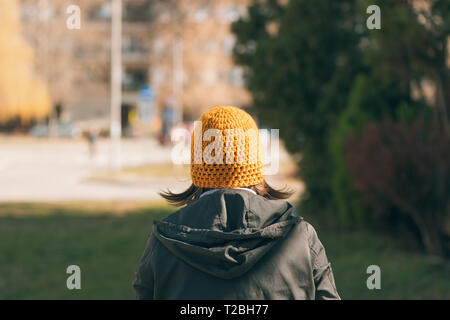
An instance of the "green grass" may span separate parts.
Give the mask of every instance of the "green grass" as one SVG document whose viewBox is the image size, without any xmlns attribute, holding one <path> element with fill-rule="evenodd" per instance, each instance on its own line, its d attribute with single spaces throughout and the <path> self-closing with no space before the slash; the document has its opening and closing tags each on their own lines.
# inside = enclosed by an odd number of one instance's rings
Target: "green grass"
<svg viewBox="0 0 450 320">
<path fill-rule="evenodd" d="M 97 209 L 93 206 L 71 204 L 67 206 L 61 205 L 48 205 L 19 204 L 15 205 L 1 205 L 0 213 L 0 299 L 133 299 L 134 294 L 131 284 L 147 239 L 152 229 L 152 220 L 161 218 L 169 214 L 171 209 L 161 204 L 137 207 L 128 211 L 117 210 L 117 204 L 108 205 L 103 204 Z M 66 285 L 66 267 L 73 264 L 81 267 L 81 290 L 67 290 Z M 24 207 L 29 209 L 28 216 L 24 211 Z M 46 210 L 51 214 L 43 214 Z"/>
<path fill-rule="evenodd" d="M 135 204 L 131 203 L 45 204 L 0 204 L 0 299 L 134 299 L 134 294 L 131 284 L 147 239 L 152 229 L 152 220 L 162 218 L 174 210 L 160 202 Z M 448 262 L 436 261 L 423 255 L 404 252 L 396 246 L 395 240 L 379 235 L 372 235 L 365 233 L 340 233 L 325 230 L 315 226 L 332 263 L 337 286 L 343 299 L 450 299 L 450 267 Z M 73 264 L 80 265 L 82 289 L 69 291 L 66 287 L 66 267 Z M 366 267 L 372 264 L 381 266 L 381 290 L 367 290 L 366 285 Z"/>
<path fill-rule="evenodd" d="M 337 287 L 343 299 L 450 299 L 450 262 L 415 252 L 406 252 L 400 248 L 396 239 L 386 235 L 378 235 L 366 232 L 354 232 L 344 233 L 328 232 L 317 228 L 319 236 L 324 245 L 333 269 Z M 369 265 L 378 265 L 381 270 L 381 290 L 367 290 L 366 281 L 370 274 L 365 273 Z"/>
</svg>

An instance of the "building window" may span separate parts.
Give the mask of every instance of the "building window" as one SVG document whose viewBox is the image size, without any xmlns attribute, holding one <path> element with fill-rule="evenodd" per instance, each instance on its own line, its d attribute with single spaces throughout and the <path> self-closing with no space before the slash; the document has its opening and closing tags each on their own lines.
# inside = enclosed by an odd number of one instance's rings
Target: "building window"
<svg viewBox="0 0 450 320">
<path fill-rule="evenodd" d="M 219 50 L 220 50 L 219 42 L 217 40 L 213 39 L 208 39 L 200 42 L 198 47 L 200 51 L 207 52 L 215 52 Z"/>
<path fill-rule="evenodd" d="M 142 39 L 135 37 L 127 36 L 123 36 L 122 45 L 123 51 L 124 53 L 139 54 L 145 54 L 148 52 L 146 48 Z"/>
<path fill-rule="evenodd" d="M 241 87 L 244 85 L 244 76 L 243 69 L 239 67 L 234 67 L 229 71 L 228 78 L 229 83 L 234 86 Z"/>
<path fill-rule="evenodd" d="M 122 83 L 122 88 L 125 90 L 129 91 L 133 91 L 137 90 L 143 85 L 147 84 L 147 69 L 143 68 L 126 68 L 123 74 Z"/>
<path fill-rule="evenodd" d="M 207 85 L 213 85 L 217 83 L 219 79 L 219 76 L 216 70 L 212 69 L 208 69 L 210 70 L 206 70 L 201 73 L 202 82 Z"/>
<path fill-rule="evenodd" d="M 126 3 L 124 6 L 124 20 L 128 22 L 146 22 L 150 21 L 151 6 L 150 4 L 151 2 L 149 0 L 137 3 Z"/>
<path fill-rule="evenodd" d="M 238 6 L 221 6 L 218 10 L 218 15 L 221 20 L 228 23 L 231 23 L 237 20 L 246 14 L 246 8 L 241 6 L 237 7 Z"/>
<path fill-rule="evenodd" d="M 152 44 L 152 46 L 153 54 L 158 55 L 166 54 L 165 53 L 166 49 L 166 45 L 163 39 L 158 37 L 155 38 Z"/>
<path fill-rule="evenodd" d="M 223 46 L 223 50 L 224 54 L 229 55 L 232 53 L 234 46 L 236 42 L 236 40 L 234 36 L 233 35 L 229 35 L 224 39 Z"/>
<path fill-rule="evenodd" d="M 112 11 L 111 4 L 112 3 L 108 2 L 103 4 L 95 6 L 88 14 L 89 20 L 96 21 L 106 21 L 111 19 Z"/>
<path fill-rule="evenodd" d="M 90 81 L 96 82 L 109 83 L 110 79 L 109 74 L 109 66 L 107 65 L 93 65 L 86 68 L 85 71 L 87 78 Z"/>
<path fill-rule="evenodd" d="M 211 11 L 208 5 L 205 5 L 194 11 L 192 15 L 192 20 L 199 23 L 202 22 L 203 22 L 209 18 L 211 14 Z"/>
</svg>

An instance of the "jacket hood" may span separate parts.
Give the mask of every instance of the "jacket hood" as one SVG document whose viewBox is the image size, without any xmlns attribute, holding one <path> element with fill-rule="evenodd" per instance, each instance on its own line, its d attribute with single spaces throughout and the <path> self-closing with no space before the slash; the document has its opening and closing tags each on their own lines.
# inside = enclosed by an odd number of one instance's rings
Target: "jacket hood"
<svg viewBox="0 0 450 320">
<path fill-rule="evenodd" d="M 292 205 L 282 200 L 268 200 L 247 190 L 231 189 L 221 189 L 202 197 L 190 205 L 179 210 L 161 221 L 154 221 L 154 235 L 162 244 L 176 256 L 197 269 L 214 276 L 225 279 L 230 279 L 240 276 L 252 268 L 275 244 L 286 236 L 295 224 L 300 221 L 301 217 L 295 216 Z"/>
</svg>

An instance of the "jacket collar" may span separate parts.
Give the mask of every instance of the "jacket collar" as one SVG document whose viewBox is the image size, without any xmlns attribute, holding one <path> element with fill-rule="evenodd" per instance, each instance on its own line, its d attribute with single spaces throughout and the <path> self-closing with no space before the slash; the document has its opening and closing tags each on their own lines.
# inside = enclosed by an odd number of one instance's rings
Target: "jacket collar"
<svg viewBox="0 0 450 320">
<path fill-rule="evenodd" d="M 200 198 L 204 196 L 212 193 L 219 190 L 223 190 L 221 189 L 213 189 L 202 193 L 200 196 Z M 255 191 L 248 188 L 236 187 L 238 188 L 229 188 L 231 189 L 242 190 L 246 190 L 253 193 L 253 194 L 257 195 Z"/>
</svg>

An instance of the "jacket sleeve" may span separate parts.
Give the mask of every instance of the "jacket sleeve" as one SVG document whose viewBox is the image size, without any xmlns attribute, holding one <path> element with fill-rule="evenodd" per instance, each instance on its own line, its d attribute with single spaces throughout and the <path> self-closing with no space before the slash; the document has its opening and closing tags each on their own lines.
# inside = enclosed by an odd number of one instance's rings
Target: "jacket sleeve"
<svg viewBox="0 0 450 320">
<path fill-rule="evenodd" d="M 146 248 L 141 259 L 138 271 L 135 274 L 135 279 L 133 285 L 136 295 L 136 299 L 143 300 L 150 300 L 154 299 L 154 270 L 152 266 L 152 257 L 155 245 L 157 241 L 153 235 L 151 235 L 147 243 Z"/>
<path fill-rule="evenodd" d="M 311 225 L 308 225 L 309 233 L 309 244 L 311 253 L 313 270 L 314 282 L 316 290 L 315 297 L 316 300 L 340 300 L 340 297 L 337 291 L 332 270 L 331 265 L 328 261 L 325 251 L 324 247 L 319 239 L 315 230 Z"/>
</svg>

